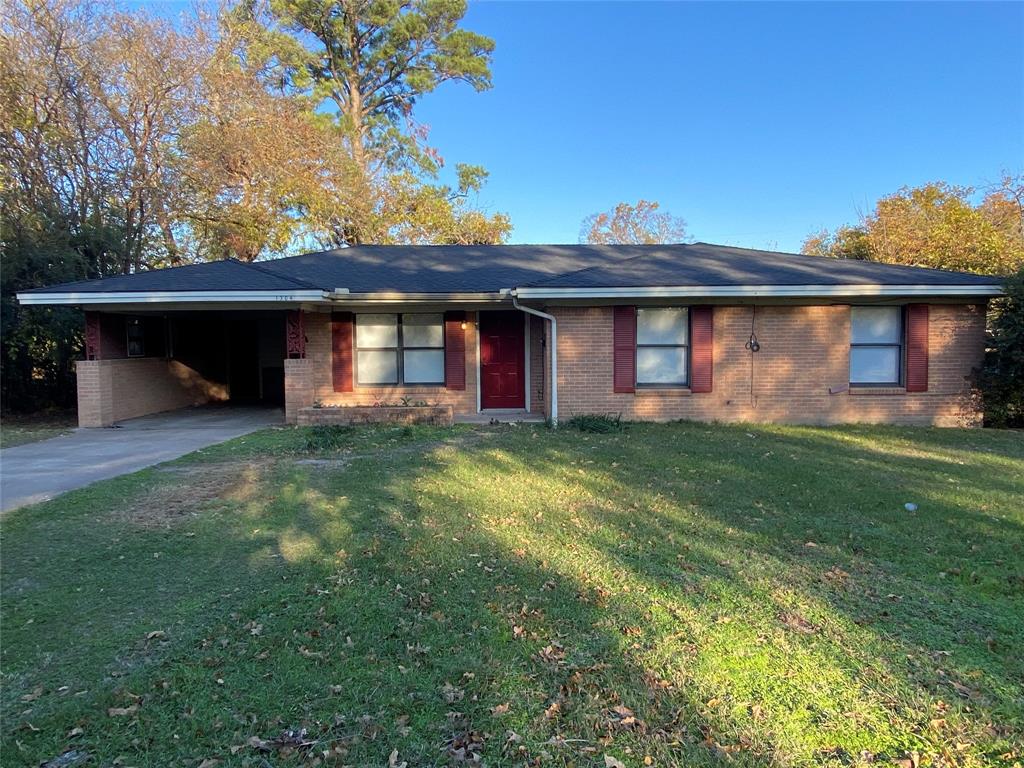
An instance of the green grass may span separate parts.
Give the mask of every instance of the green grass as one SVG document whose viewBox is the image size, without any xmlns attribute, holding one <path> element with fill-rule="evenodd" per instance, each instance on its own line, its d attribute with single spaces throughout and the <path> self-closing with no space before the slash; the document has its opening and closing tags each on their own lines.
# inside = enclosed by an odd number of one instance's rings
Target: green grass
<svg viewBox="0 0 1024 768">
<path fill-rule="evenodd" d="M 3 524 L 2 591 L 3 765 L 36 765 L 74 748 L 98 765 L 312 765 L 388 765 L 453 765 L 477 751 L 487 765 L 604 766 L 606 754 L 629 766 L 909 765 L 1016 766 L 1024 757 L 1024 442 L 1020 433 L 863 427 L 830 428 L 635 424 L 605 435 L 535 427 L 345 430 L 328 435 L 290 429 L 264 431 L 10 515 Z"/>
<path fill-rule="evenodd" d="M 5 414 L 0 419 L 0 448 L 6 448 L 56 437 L 72 430 L 77 424 L 75 412 L 55 411 L 26 415 Z"/>
</svg>

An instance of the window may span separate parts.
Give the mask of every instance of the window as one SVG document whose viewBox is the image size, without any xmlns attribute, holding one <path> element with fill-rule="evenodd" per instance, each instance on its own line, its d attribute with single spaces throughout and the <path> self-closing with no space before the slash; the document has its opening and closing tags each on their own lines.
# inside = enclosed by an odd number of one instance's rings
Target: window
<svg viewBox="0 0 1024 768">
<path fill-rule="evenodd" d="M 641 308 L 637 310 L 636 372 L 637 384 L 643 386 L 686 386 L 688 382 L 689 334 L 689 320 L 687 307 L 671 308 Z"/>
<path fill-rule="evenodd" d="M 129 317 L 126 322 L 127 334 L 127 357 L 145 357 L 145 328 L 142 319 L 137 317 Z"/>
<path fill-rule="evenodd" d="M 442 314 L 358 314 L 356 318 L 356 381 L 362 386 L 410 384 L 442 385 L 444 381 L 444 327 Z"/>
<path fill-rule="evenodd" d="M 875 386 L 900 386 L 903 355 L 903 307 L 856 307 L 851 307 L 850 385 Z"/>
</svg>

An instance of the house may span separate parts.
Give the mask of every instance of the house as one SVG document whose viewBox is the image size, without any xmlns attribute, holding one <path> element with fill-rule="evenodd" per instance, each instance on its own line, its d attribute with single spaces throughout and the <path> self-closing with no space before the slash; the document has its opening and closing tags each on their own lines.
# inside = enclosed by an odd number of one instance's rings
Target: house
<svg viewBox="0 0 1024 768">
<path fill-rule="evenodd" d="M 80 425 L 105 426 L 130 417 L 211 401 L 283 403 L 288 423 L 298 422 L 300 411 L 315 404 L 354 405 L 405 399 L 451 404 L 457 417 L 537 414 L 557 421 L 579 413 L 616 412 L 635 420 L 700 419 L 822 423 L 855 422 L 977 426 L 981 418 L 969 380 L 983 353 L 986 301 L 1001 292 L 997 280 L 986 276 L 695 243 L 683 245 L 360 246 L 255 263 L 220 261 L 54 286 L 18 294 L 22 304 L 73 304 L 86 309 L 86 359 L 77 364 Z"/>
</svg>

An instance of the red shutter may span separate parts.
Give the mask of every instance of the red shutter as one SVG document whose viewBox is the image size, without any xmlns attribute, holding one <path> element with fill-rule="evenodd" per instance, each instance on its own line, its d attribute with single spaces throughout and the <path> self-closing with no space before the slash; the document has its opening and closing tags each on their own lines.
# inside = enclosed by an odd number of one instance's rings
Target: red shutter
<svg viewBox="0 0 1024 768">
<path fill-rule="evenodd" d="M 333 390 L 337 392 L 353 392 L 353 329 L 354 325 L 352 312 L 334 312 L 332 316 L 331 328 L 332 332 L 332 368 Z"/>
<path fill-rule="evenodd" d="M 912 304 L 907 306 L 906 318 L 907 322 L 906 337 L 907 348 L 906 357 L 906 392 L 926 392 L 928 388 L 928 326 L 929 308 L 927 304 Z"/>
<path fill-rule="evenodd" d="M 465 312 L 459 311 L 445 312 L 444 327 L 444 340 L 445 350 L 444 355 L 445 385 L 448 390 L 465 390 L 466 386 L 465 332 L 463 326 L 466 317 Z"/>
<path fill-rule="evenodd" d="M 613 333 L 613 392 L 620 393 L 631 393 L 635 391 L 636 324 L 636 312 L 634 306 L 615 306 L 614 310 Z"/>
<path fill-rule="evenodd" d="M 691 391 L 695 393 L 704 393 L 711 392 L 713 385 L 713 306 L 697 306 L 690 309 L 691 356 Z"/>
</svg>

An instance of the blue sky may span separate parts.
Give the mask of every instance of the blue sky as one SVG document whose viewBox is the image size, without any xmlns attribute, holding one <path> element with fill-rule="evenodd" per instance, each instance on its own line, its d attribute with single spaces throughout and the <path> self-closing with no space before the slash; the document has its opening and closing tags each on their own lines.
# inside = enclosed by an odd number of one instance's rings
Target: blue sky
<svg viewBox="0 0 1024 768">
<path fill-rule="evenodd" d="M 464 26 L 495 38 L 494 89 L 479 95 L 466 86 L 446 86 L 423 100 L 417 115 L 448 162 L 480 162 L 492 175 L 478 202 L 512 216 L 515 242 L 576 242 L 582 218 L 622 200 L 652 199 L 687 221 L 690 234 L 698 240 L 795 251 L 809 232 L 851 221 L 883 194 L 931 180 L 978 186 L 997 180 L 1002 170 L 1024 169 L 1024 4 L 883 3 L 560 3 L 486 2 L 472 4 Z"/>
<path fill-rule="evenodd" d="M 695 240 L 796 251 L 809 232 L 850 222 L 882 195 L 935 179 L 979 187 L 997 181 L 1002 171 L 1024 172 L 1024 3 L 765 3 L 473 2 L 463 25 L 495 39 L 494 89 L 478 94 L 466 85 L 447 84 L 423 99 L 415 113 L 451 168 L 457 161 L 484 165 L 492 176 L 476 202 L 489 210 L 509 212 L 514 225 L 513 242 L 576 242 L 582 218 L 624 200 L 651 199 L 685 220 Z M 150 5 L 169 14 L 183 9 L 181 1 Z"/>
</svg>

